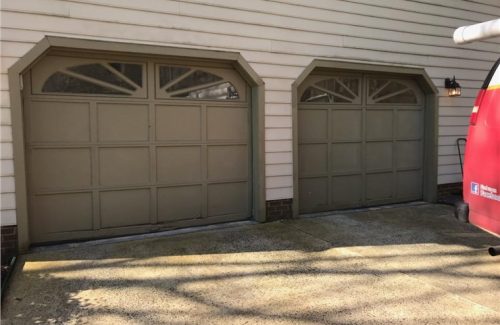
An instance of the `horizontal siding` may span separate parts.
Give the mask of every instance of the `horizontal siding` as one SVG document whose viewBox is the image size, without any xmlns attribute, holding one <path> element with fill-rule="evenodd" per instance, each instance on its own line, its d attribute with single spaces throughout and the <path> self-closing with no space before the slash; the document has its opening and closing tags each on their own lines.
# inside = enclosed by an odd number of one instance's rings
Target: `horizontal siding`
<svg viewBox="0 0 500 325">
<path fill-rule="evenodd" d="M 11 209 L 9 210 L 1 210 L 1 225 L 3 226 L 16 225 L 16 213 L 15 209 Z"/>
<path fill-rule="evenodd" d="M 291 84 L 314 58 L 358 60 L 396 65 L 424 67 L 439 91 L 439 183 L 455 182 L 460 179 L 460 174 L 455 139 L 466 135 L 470 111 L 476 94 L 491 65 L 499 56 L 500 38 L 459 46 L 454 45 L 450 35 L 457 26 L 494 19 L 500 15 L 500 8 L 494 0 L 442 0 L 437 4 L 431 0 L 380 0 L 376 2 L 369 0 L 319 0 L 306 2 L 299 0 L 244 1 L 226 0 L 189 0 L 181 1 L 159 0 L 76 0 L 70 1 L 46 0 L 2 1 L 2 28 L 0 74 L 0 118 L 1 156 L 2 196 L 2 221 L 4 212 L 12 216 L 14 212 L 11 181 L 13 173 L 11 133 L 10 99 L 8 95 L 7 69 L 47 34 L 105 40 L 225 50 L 240 52 L 265 82 L 265 135 L 267 200 L 292 197 L 292 133 Z M 464 88 L 462 97 L 449 99 L 443 86 L 444 78 L 454 75 Z"/>
</svg>

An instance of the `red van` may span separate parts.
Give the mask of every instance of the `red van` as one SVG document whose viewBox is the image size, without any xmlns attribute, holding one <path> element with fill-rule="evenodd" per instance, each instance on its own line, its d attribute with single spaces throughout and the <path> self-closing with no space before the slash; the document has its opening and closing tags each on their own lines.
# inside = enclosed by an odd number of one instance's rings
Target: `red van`
<svg viewBox="0 0 500 325">
<path fill-rule="evenodd" d="M 470 121 L 465 152 L 463 187 L 464 203 L 457 206 L 457 216 L 460 220 L 467 221 L 490 232 L 500 235 L 500 58 L 496 62 L 487 76 L 478 94 L 470 117 Z"/>
</svg>

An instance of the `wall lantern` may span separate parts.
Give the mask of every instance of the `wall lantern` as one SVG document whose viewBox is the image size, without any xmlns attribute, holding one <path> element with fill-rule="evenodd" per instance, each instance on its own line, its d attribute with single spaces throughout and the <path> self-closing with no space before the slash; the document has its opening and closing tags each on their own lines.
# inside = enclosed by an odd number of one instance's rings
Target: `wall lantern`
<svg viewBox="0 0 500 325">
<path fill-rule="evenodd" d="M 452 79 L 448 78 L 445 79 L 445 88 L 448 89 L 448 96 L 452 97 L 461 96 L 461 88 L 458 82 L 456 82 L 455 77 L 455 75 Z"/>
</svg>

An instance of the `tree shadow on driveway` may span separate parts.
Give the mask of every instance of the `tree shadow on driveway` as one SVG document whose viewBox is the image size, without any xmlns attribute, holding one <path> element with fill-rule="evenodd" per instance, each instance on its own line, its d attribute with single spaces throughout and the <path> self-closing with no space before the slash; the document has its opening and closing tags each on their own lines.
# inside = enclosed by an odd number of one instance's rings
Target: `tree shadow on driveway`
<svg viewBox="0 0 500 325">
<path fill-rule="evenodd" d="M 33 323 L 170 323 L 229 323 L 234 324 L 257 323 L 357 324 L 364 323 L 500 323 L 500 268 L 497 260 L 488 256 L 484 249 L 487 245 L 500 244 L 497 238 L 454 220 L 448 207 L 432 205 L 418 206 L 321 216 L 150 239 L 95 246 L 84 246 L 69 250 L 51 250 L 25 255 L 15 274 L 11 288 L 4 302 L 2 317 L 5 322 L 24 324 Z"/>
</svg>

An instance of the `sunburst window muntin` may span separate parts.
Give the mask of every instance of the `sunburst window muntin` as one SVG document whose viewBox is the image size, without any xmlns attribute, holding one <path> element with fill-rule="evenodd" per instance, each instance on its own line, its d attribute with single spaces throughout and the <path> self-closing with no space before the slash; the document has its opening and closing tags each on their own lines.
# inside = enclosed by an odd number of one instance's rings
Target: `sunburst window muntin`
<svg viewBox="0 0 500 325">
<path fill-rule="evenodd" d="M 405 106 L 417 106 L 422 105 L 422 91 L 416 82 L 410 79 L 400 79 L 397 77 L 381 75 L 347 75 L 341 74 L 328 76 L 323 74 L 310 76 L 299 88 L 299 100 L 301 104 L 314 105 L 367 105 L 390 106 L 394 105 Z"/>
<path fill-rule="evenodd" d="M 337 104 L 342 105 L 357 104 L 361 104 L 361 78 L 357 76 L 347 76 L 340 75 L 336 76 L 314 76 L 310 78 L 307 84 L 302 87 L 303 90 L 300 96 L 300 102 L 311 104 Z"/>
<path fill-rule="evenodd" d="M 164 99 L 189 100 L 241 101 L 245 100 L 246 90 L 246 83 L 239 77 L 235 71 L 227 69 L 181 65 L 167 64 L 156 64 L 156 97 Z"/>
<path fill-rule="evenodd" d="M 90 59 L 54 56 L 48 56 L 44 58 L 45 64 L 36 66 L 37 72 L 32 74 L 32 78 L 38 78 L 32 82 L 32 93 L 36 94 L 53 95 L 96 96 L 110 96 L 140 98 L 145 98 L 147 91 L 146 62 L 132 62 L 124 60 L 114 59 Z"/>
<path fill-rule="evenodd" d="M 407 106 L 421 105 L 422 97 L 421 91 L 415 81 L 406 79 L 390 78 L 371 76 L 367 78 L 366 86 L 367 90 L 367 103 L 371 105 L 402 105 Z"/>
</svg>

